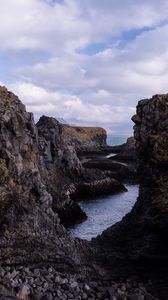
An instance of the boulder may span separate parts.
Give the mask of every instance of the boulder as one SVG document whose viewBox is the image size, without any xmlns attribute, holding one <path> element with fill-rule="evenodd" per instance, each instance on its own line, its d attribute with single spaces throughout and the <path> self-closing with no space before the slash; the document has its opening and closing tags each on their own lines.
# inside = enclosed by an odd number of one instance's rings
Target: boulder
<svg viewBox="0 0 168 300">
<path fill-rule="evenodd" d="M 134 163 L 137 159 L 135 144 L 135 140 L 134 137 L 130 137 L 128 138 L 126 143 L 120 146 L 116 146 L 117 155 L 113 158 L 116 160 L 125 161 L 134 161 Z M 115 151 L 115 148 L 113 148 L 113 151 Z"/>
</svg>

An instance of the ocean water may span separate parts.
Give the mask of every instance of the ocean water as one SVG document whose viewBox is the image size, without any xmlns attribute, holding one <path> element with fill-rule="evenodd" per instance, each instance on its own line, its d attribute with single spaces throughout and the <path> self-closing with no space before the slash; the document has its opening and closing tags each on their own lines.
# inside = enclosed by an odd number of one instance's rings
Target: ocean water
<svg viewBox="0 0 168 300">
<path fill-rule="evenodd" d="M 132 136 L 130 135 L 132 134 L 126 135 L 117 135 L 119 136 L 115 135 L 109 134 L 107 136 L 107 144 L 111 146 L 120 145 L 126 142 L 128 137 Z"/>
<path fill-rule="evenodd" d="M 85 211 L 88 217 L 86 221 L 80 224 L 75 225 L 71 226 L 68 230 L 70 231 L 72 235 L 78 237 L 82 239 L 90 240 L 100 234 L 106 229 L 117 222 L 121 220 L 131 209 L 136 201 L 138 195 L 139 185 L 125 185 L 129 192 L 124 192 L 114 195 L 103 197 L 98 198 L 93 200 L 93 199 L 82 201 L 80 203 L 82 210 Z"/>
</svg>

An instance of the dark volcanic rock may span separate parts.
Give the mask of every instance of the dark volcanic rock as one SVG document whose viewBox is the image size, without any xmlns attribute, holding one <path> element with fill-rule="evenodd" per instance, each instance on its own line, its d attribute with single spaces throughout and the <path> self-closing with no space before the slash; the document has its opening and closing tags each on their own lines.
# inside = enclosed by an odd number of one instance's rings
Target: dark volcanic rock
<svg viewBox="0 0 168 300">
<path fill-rule="evenodd" d="M 147 279 L 152 278 L 153 282 L 153 289 L 155 289 L 159 280 L 165 283 L 162 292 L 161 299 L 166 299 L 167 292 L 166 287 L 168 260 L 167 254 L 168 252 L 168 242 L 167 238 L 168 230 L 168 190 L 167 186 L 168 174 L 168 129 L 167 125 L 168 111 L 168 95 L 156 95 L 150 99 L 139 101 L 137 108 L 137 115 L 132 118 L 136 124 L 134 128 L 134 132 L 139 163 L 140 185 L 139 197 L 134 207 L 130 213 L 124 217 L 122 221 L 105 231 L 101 237 L 96 241 L 101 249 L 101 253 L 106 253 L 106 258 L 103 263 L 114 269 L 117 275 L 117 270 L 128 273 L 136 274 Z M 125 265 L 122 269 L 118 266 Z"/>
<path fill-rule="evenodd" d="M 59 223 L 59 219 L 52 209 L 52 197 L 47 191 L 41 180 L 38 163 L 38 133 L 31 113 L 26 112 L 25 107 L 16 96 L 5 88 L 1 86 L 0 91 L 0 192 L 1 196 L 0 201 L 0 262 L 4 264 L 21 264 L 33 262 L 54 260 L 58 261 L 58 265 L 62 260 L 62 256 L 67 256 L 68 264 L 74 266 L 77 258 L 76 247 L 72 239 L 66 234 L 65 230 Z M 66 265 L 66 258 L 63 264 Z"/>
<path fill-rule="evenodd" d="M 107 177 L 107 176 L 103 179 L 96 180 L 89 182 L 80 183 L 76 186 L 76 190 L 75 193 L 71 195 L 72 199 L 77 200 L 86 199 L 92 197 L 92 198 L 97 197 L 99 197 L 103 195 L 113 194 L 121 192 L 126 192 L 127 190 L 124 186 L 123 184 L 113 178 Z"/>
<path fill-rule="evenodd" d="M 141 271 L 146 278 L 157 278 L 156 288 L 160 279 L 167 276 L 167 258 L 168 246 L 167 237 L 168 221 L 167 181 L 168 177 L 167 170 L 168 151 L 167 142 L 168 135 L 167 130 L 168 96 L 154 96 L 151 101 L 147 100 L 140 102 L 137 109 L 137 116 L 133 118 L 136 123 L 135 132 L 136 144 L 139 157 L 141 181 L 140 195 L 134 209 L 121 222 L 104 232 L 102 236 L 91 243 L 70 237 L 63 226 L 59 224 L 59 218 L 55 212 L 59 204 L 59 199 L 64 201 L 64 205 L 73 205 L 70 195 L 74 193 L 75 187 L 80 194 L 80 186 L 93 195 L 109 188 L 123 188 L 116 180 L 107 177 L 107 173 L 96 169 L 84 170 L 73 147 L 67 148 L 61 138 L 61 129 L 59 124 L 55 119 L 43 117 L 38 124 L 38 130 L 34 123 L 32 114 L 27 112 L 24 106 L 16 96 L 3 87 L 0 88 L 0 207 L 0 299 L 15 299 L 41 299 L 118 299 L 154 299 L 145 289 L 133 280 L 127 281 L 121 281 L 121 275 L 128 277 Z M 166 295 L 166 284 L 158 294 Z M 119 277 L 117 283 L 111 280 L 115 277 Z M 63 196 L 61 184 L 65 187 Z M 52 187 L 55 182 L 56 188 Z M 63 208 L 62 202 L 59 207 Z"/>
<path fill-rule="evenodd" d="M 38 137 L 39 159 L 39 167 L 42 179 L 47 188 L 47 191 L 51 194 L 53 198 L 53 202 L 52 207 L 54 211 L 58 213 L 60 219 L 63 224 L 68 224 L 77 222 L 82 221 L 86 218 L 86 214 L 83 212 L 78 204 L 73 202 L 70 198 L 71 190 L 75 190 L 75 186 L 71 183 L 75 182 L 75 178 L 77 178 L 81 176 L 83 172 L 83 168 L 76 154 L 74 147 L 68 145 L 63 137 L 62 130 L 62 126 L 56 119 L 49 117 L 43 116 L 36 125 L 38 130 Z"/>
<path fill-rule="evenodd" d="M 119 148 L 116 148 L 117 152 L 115 153 L 119 153 L 114 157 L 114 159 L 122 161 L 136 161 L 137 159 L 135 144 L 135 140 L 134 137 L 129 137 L 131 138 L 128 138 L 126 143 L 120 146 L 115 146 Z M 112 150 L 115 151 L 115 148 Z"/>
<path fill-rule="evenodd" d="M 76 173 L 76 175 L 80 175 L 82 171 L 82 167 L 80 162 L 73 147 L 68 145 L 67 141 L 64 139 L 62 125 L 55 119 L 51 117 L 42 116 L 36 125 L 38 130 L 39 148 L 39 161 L 40 167 L 42 171 L 46 172 L 46 169 L 49 170 L 53 169 L 53 163 L 60 169 L 65 173 L 65 168 L 68 175 Z"/>
<path fill-rule="evenodd" d="M 133 164 L 129 164 L 129 165 L 121 163 L 115 161 L 110 158 L 99 159 L 95 158 L 97 159 L 92 159 L 88 161 L 83 163 L 83 167 L 91 169 L 94 168 L 105 171 L 109 171 L 111 172 L 107 175 L 118 180 L 126 182 L 133 182 L 137 181 L 137 170 L 135 165 Z"/>
<path fill-rule="evenodd" d="M 78 204 L 73 202 L 74 199 L 83 199 L 92 196 L 96 196 L 125 191 L 126 190 L 122 184 L 107 175 L 105 172 L 95 172 L 94 170 L 89 172 L 85 169 L 78 158 L 74 147 L 68 145 L 73 136 L 65 136 L 64 128 L 62 126 L 58 121 L 50 117 L 42 116 L 37 124 L 38 132 L 39 158 L 39 167 L 42 179 L 47 188 L 47 190 L 53 197 L 53 210 L 58 213 L 60 219 L 63 224 L 72 224 L 86 219 L 86 214 L 83 212 Z M 100 128 L 85 129 L 81 129 L 78 134 L 82 135 L 81 142 L 83 138 L 83 134 L 87 134 L 87 139 L 91 133 L 95 138 L 95 132 L 101 132 Z M 73 131 L 77 129 L 73 129 Z"/>
<path fill-rule="evenodd" d="M 83 211 L 82 210 L 78 204 L 79 203 L 74 202 L 73 199 L 72 194 L 71 196 L 72 200 L 64 205 L 63 207 L 58 210 L 58 214 L 61 221 L 64 226 L 66 226 L 73 225 L 77 223 L 81 223 L 81 222 L 86 220 L 87 218 L 87 216 L 85 212 Z M 77 197 L 78 193 L 77 191 L 75 194 L 75 197 Z M 80 200 L 81 198 L 81 197 L 77 199 Z M 88 195 L 87 196 L 88 198 Z"/>
</svg>

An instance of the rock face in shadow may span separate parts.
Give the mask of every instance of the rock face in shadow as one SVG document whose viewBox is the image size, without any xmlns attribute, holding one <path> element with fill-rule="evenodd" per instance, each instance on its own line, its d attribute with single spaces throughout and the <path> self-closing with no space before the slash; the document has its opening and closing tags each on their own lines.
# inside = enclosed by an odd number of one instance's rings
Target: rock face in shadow
<svg viewBox="0 0 168 300">
<path fill-rule="evenodd" d="M 83 166 L 90 169 L 98 169 L 107 172 L 108 176 L 120 181 L 121 182 L 138 182 L 136 166 L 133 164 L 129 164 L 119 163 L 117 160 L 116 162 L 114 157 L 113 161 L 111 158 L 104 158 L 96 159 L 98 158 L 94 159 L 91 159 L 86 162 L 83 163 Z"/>
<path fill-rule="evenodd" d="M 137 159 L 135 143 L 135 138 L 133 137 L 129 137 L 124 145 L 116 146 L 112 147 L 114 153 L 116 150 L 117 155 L 115 157 L 116 160 L 125 161 L 131 161 L 135 162 Z"/>
<path fill-rule="evenodd" d="M 72 200 L 79 200 L 90 197 L 91 195 L 95 196 L 125 191 L 126 190 L 122 184 L 111 178 L 105 173 L 100 170 L 97 172 L 94 170 L 88 170 L 83 167 L 76 153 L 74 146 L 69 146 L 71 136 L 65 136 L 63 125 L 59 123 L 56 119 L 49 117 L 43 116 L 36 125 L 38 130 L 39 168 L 42 180 L 46 187 L 48 192 L 52 195 L 53 199 L 52 207 L 55 212 L 57 212 L 63 225 L 78 223 L 86 219 L 86 214 L 81 209 L 77 202 Z M 85 127 L 83 132 L 86 132 Z M 96 133 L 98 129 L 95 128 Z M 94 132 L 93 127 L 92 130 Z"/>
<path fill-rule="evenodd" d="M 121 183 L 113 178 L 108 177 L 106 176 L 107 177 L 97 180 L 93 180 L 90 182 L 79 183 L 77 186 L 75 193 L 71 195 L 72 199 L 77 200 L 77 201 L 83 199 L 94 198 L 99 197 L 103 195 L 115 194 L 121 192 L 126 192 L 127 190 L 122 183 Z"/>
<path fill-rule="evenodd" d="M 168 184 L 167 186 L 168 177 L 168 95 L 156 95 L 150 99 L 139 101 L 137 108 L 137 113 L 132 119 L 135 124 L 134 129 L 134 133 L 139 163 L 140 187 L 138 200 L 130 213 L 124 217 L 122 221 L 105 231 L 102 236 L 98 238 L 96 242 L 101 249 L 101 253 L 106 253 L 106 258 L 104 262 L 110 270 L 110 265 L 115 271 L 116 262 L 118 262 L 117 269 L 128 274 L 138 272 L 143 276 L 150 277 L 158 280 L 167 276 L 168 256 L 167 257 L 168 249 Z M 124 268 L 119 268 L 123 264 Z"/>
<path fill-rule="evenodd" d="M 31 113 L 26 112 L 25 107 L 16 96 L 5 88 L 1 86 L 0 91 L 0 196 L 0 261 L 4 264 L 23 264 L 34 263 L 40 261 L 52 260 L 56 261 L 60 264 L 63 256 L 67 258 L 68 263 L 64 260 L 64 265 L 69 264 L 73 267 L 78 260 L 78 256 L 74 242 L 66 233 L 65 229 L 59 223 L 59 219 L 56 213 L 52 209 L 52 197 L 47 191 L 41 179 L 38 161 L 38 133 Z"/>
<path fill-rule="evenodd" d="M 137 108 L 137 114 L 133 119 L 136 124 L 135 131 L 136 145 L 139 159 L 141 184 L 139 198 L 132 211 L 120 222 L 107 230 L 98 238 L 91 243 L 70 237 L 60 222 L 55 208 L 57 197 L 64 198 L 60 186 L 64 177 L 63 185 L 65 189 L 65 204 L 69 197 L 80 184 L 87 184 L 86 188 L 95 193 L 105 183 L 108 174 L 95 170 L 83 169 L 74 149 L 63 143 L 60 124 L 54 119 L 43 117 L 36 127 L 31 113 L 26 112 L 25 107 L 18 98 L 4 87 L 0 87 L 0 210 L 0 299 L 59 299 L 63 298 L 76 299 L 115 299 L 121 299 L 121 295 L 127 299 L 144 299 L 145 291 L 140 294 L 141 298 L 135 298 L 139 286 L 134 283 L 121 285 L 121 276 L 125 277 L 140 272 L 147 277 L 163 278 L 167 273 L 168 233 L 168 210 L 167 189 L 168 173 L 167 169 L 168 155 L 168 131 L 167 127 L 168 105 L 168 96 L 155 96 L 150 100 L 140 101 Z M 119 284 L 111 281 L 115 276 L 120 280 Z M 118 184 L 115 179 L 110 179 L 117 188 Z M 31 297 L 25 294 L 27 289 L 31 291 Z M 76 182 L 70 185 L 72 178 Z M 54 189 L 53 183 L 58 187 Z"/>
<path fill-rule="evenodd" d="M 83 168 L 80 161 L 77 156 L 74 147 L 69 145 L 63 137 L 62 129 L 62 125 L 55 119 L 47 116 L 42 116 L 36 125 L 38 130 L 38 139 L 39 161 L 39 168 L 42 180 L 46 187 L 48 192 L 52 195 L 53 199 L 52 207 L 55 212 L 57 212 L 63 224 L 68 224 L 78 222 L 86 219 L 86 214 L 81 210 L 80 206 L 76 203 L 70 198 L 70 194 L 75 190 L 75 184 L 76 178 L 81 177 L 83 173 Z"/>
</svg>

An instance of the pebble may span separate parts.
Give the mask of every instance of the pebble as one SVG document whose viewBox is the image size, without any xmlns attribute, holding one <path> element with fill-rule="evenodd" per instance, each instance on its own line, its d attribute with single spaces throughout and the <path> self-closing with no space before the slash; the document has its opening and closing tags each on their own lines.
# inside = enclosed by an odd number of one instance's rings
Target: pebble
<svg viewBox="0 0 168 300">
<path fill-rule="evenodd" d="M 22 267 L 10 268 L 8 267 L 4 268 L 0 267 L 0 282 L 6 284 L 10 285 L 16 292 L 20 299 L 24 298 L 24 300 L 30 299 L 29 294 L 31 295 L 31 299 L 36 300 L 103 300 L 107 299 L 108 300 L 155 300 L 146 290 L 142 283 L 137 283 L 139 282 L 129 280 L 124 283 L 108 282 L 102 281 L 92 281 L 88 282 L 74 275 L 68 274 L 63 274 L 56 271 L 53 267 L 49 266 L 50 267 L 36 268 Z"/>
<path fill-rule="evenodd" d="M 42 300 L 53 300 L 52 294 L 50 292 L 49 294 L 43 295 L 41 299 Z"/>
<path fill-rule="evenodd" d="M 145 299 L 143 295 L 133 294 L 135 295 L 130 296 L 129 300 L 144 300 Z"/>
<path fill-rule="evenodd" d="M 72 282 L 70 285 L 70 286 L 72 289 L 76 289 L 78 287 L 78 283 L 76 282 Z"/>
<path fill-rule="evenodd" d="M 43 288 L 46 289 L 48 288 L 48 283 L 46 282 L 43 283 Z"/>
<path fill-rule="evenodd" d="M 88 298 L 87 294 L 85 293 L 83 293 L 82 299 L 85 300 Z"/>
<path fill-rule="evenodd" d="M 58 283 L 60 283 L 61 279 L 60 276 L 56 276 L 55 278 L 55 282 Z"/>
<path fill-rule="evenodd" d="M 67 284 L 68 283 L 68 279 L 66 278 L 62 279 L 62 283 L 61 281 L 62 284 Z"/>
<path fill-rule="evenodd" d="M 86 284 L 84 286 L 85 291 L 88 291 L 86 292 L 90 291 L 90 287 Z"/>
<path fill-rule="evenodd" d="M 52 273 L 53 271 L 52 267 L 51 269 L 50 267 L 48 270 L 49 273 Z"/>
</svg>

